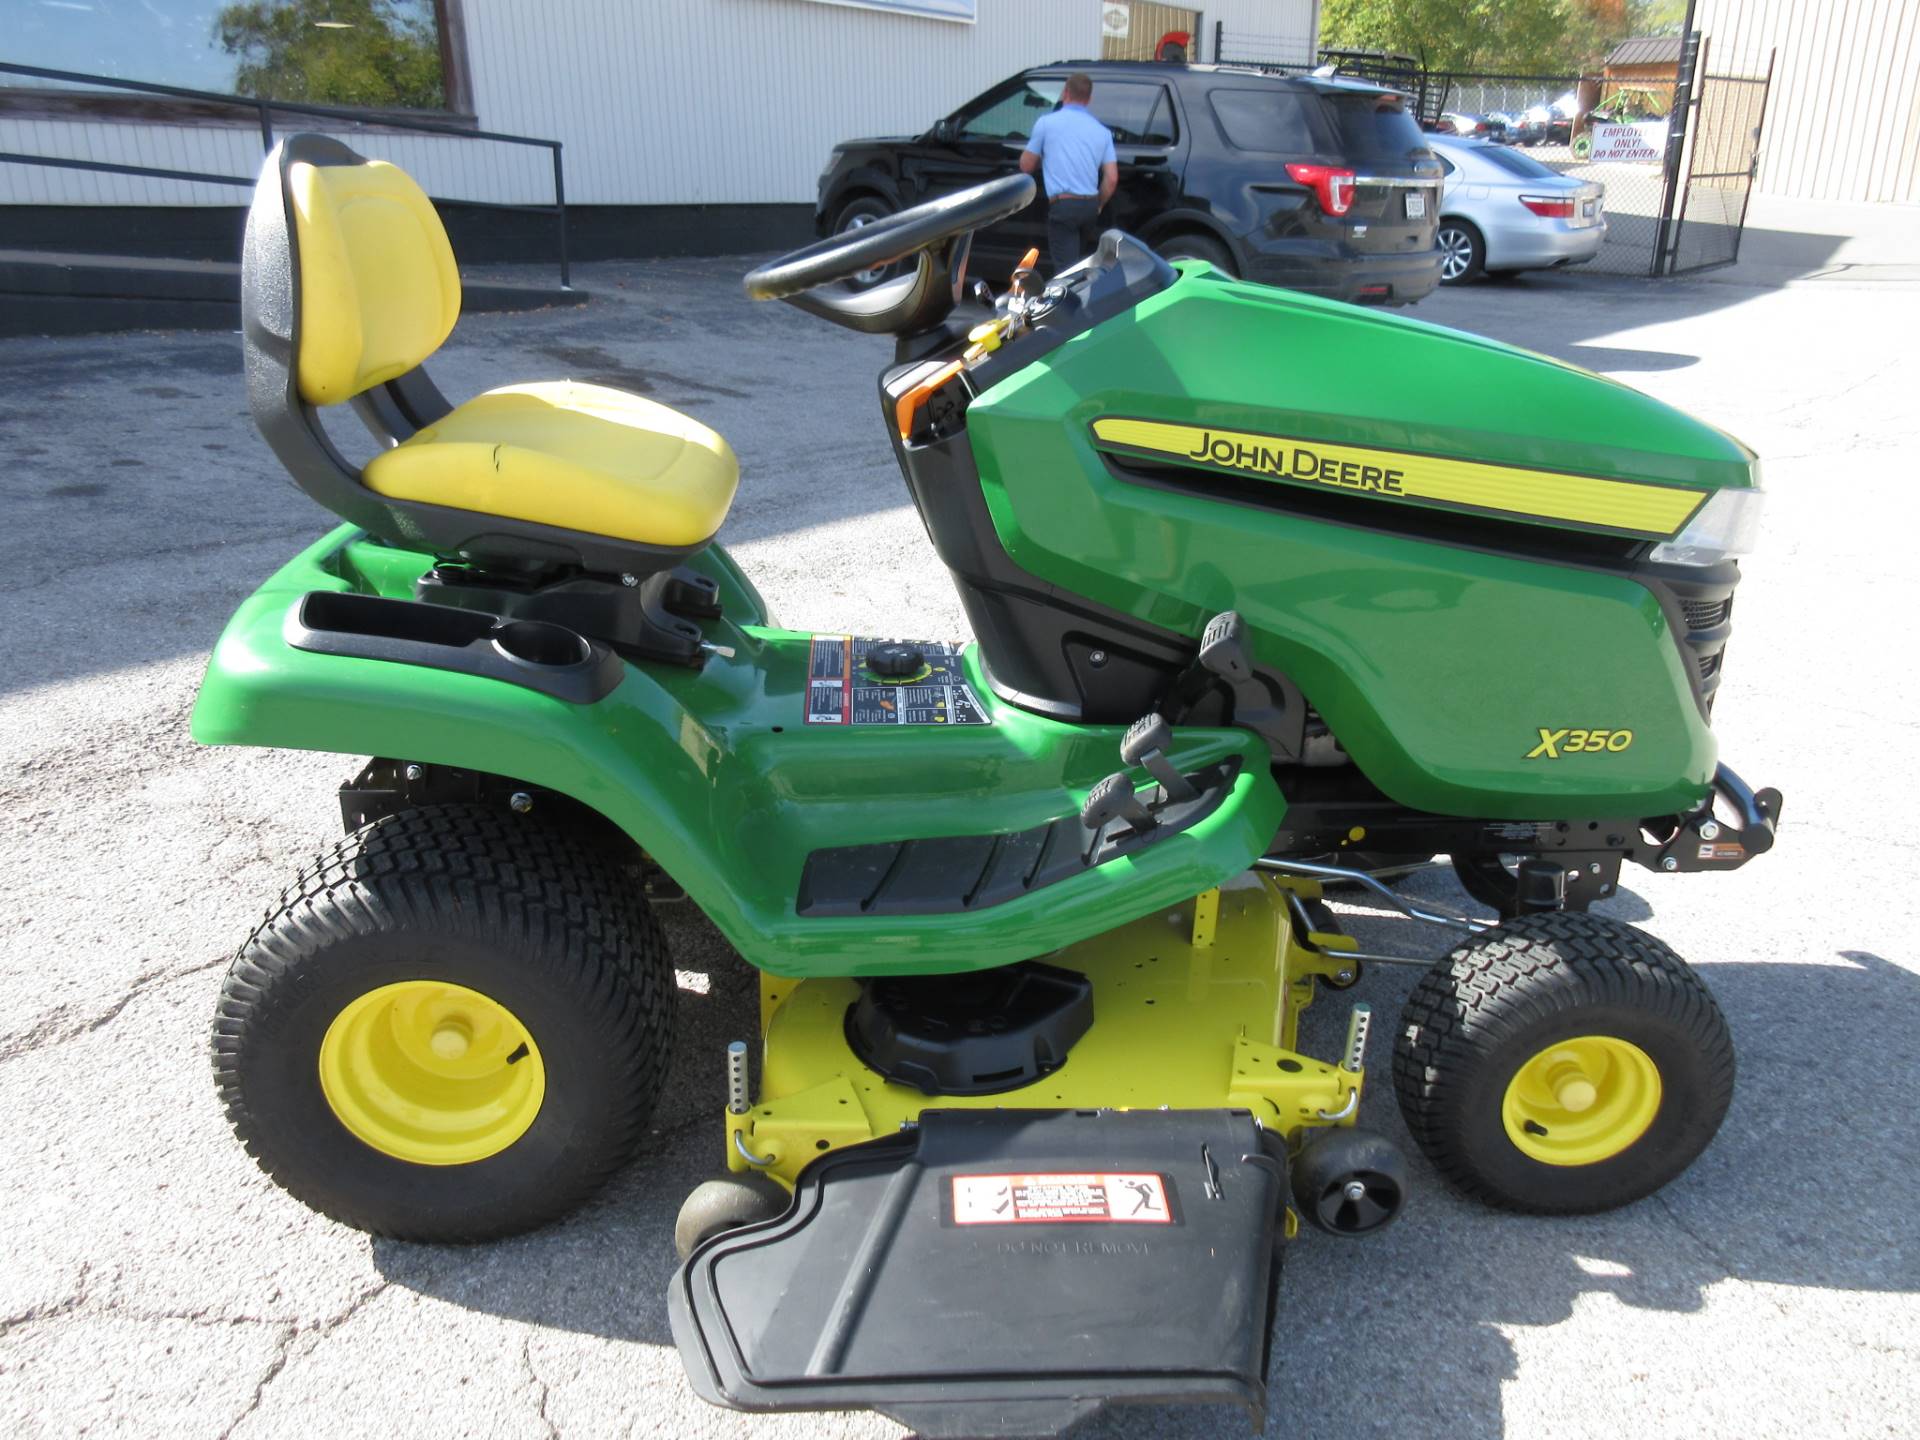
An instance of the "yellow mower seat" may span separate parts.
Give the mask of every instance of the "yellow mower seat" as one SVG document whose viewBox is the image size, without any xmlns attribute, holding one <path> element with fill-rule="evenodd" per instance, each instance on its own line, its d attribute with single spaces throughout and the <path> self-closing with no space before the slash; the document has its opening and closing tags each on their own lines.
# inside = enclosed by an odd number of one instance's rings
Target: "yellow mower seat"
<svg viewBox="0 0 1920 1440">
<path fill-rule="evenodd" d="M 616 389 L 563 381 L 510 385 L 481 394 L 367 463 L 362 483 L 381 495 L 666 547 L 698 546 L 716 533 L 727 513 L 737 485 L 738 463 L 724 439 L 702 423 L 655 402 Z"/>
</svg>

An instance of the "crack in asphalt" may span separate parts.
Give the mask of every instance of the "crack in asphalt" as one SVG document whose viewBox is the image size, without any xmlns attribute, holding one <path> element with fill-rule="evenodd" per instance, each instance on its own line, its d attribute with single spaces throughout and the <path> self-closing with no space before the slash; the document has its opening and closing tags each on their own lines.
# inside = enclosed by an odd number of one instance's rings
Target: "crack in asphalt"
<svg viewBox="0 0 1920 1440">
<path fill-rule="evenodd" d="M 87 1286 L 92 1267 L 92 1261 L 82 1261 L 72 1293 L 50 1305 L 30 1307 L 26 1310 L 0 1319 L 0 1339 L 18 1328 L 53 1321 L 71 1315 L 85 1302 Z"/>
<path fill-rule="evenodd" d="M 531 1354 L 531 1341 L 534 1333 L 530 1330 L 523 1338 L 521 1358 L 530 1383 L 537 1389 L 536 1410 L 539 1419 L 552 1440 L 558 1440 L 559 1434 L 558 1428 L 549 1415 L 547 1409 L 551 1388 L 550 1383 L 541 1377 L 533 1362 Z"/>
<path fill-rule="evenodd" d="M 245 1420 L 259 1409 L 268 1388 L 284 1370 L 290 1358 L 291 1345 L 300 1333 L 298 1325 L 287 1325 L 282 1327 L 276 1349 L 255 1386 L 253 1393 L 245 1407 L 220 1433 L 218 1440 L 228 1440 Z"/>
<path fill-rule="evenodd" d="M 170 984 L 228 964 L 231 957 L 222 955 L 211 960 L 179 970 L 160 969 L 147 972 L 135 978 L 125 993 L 99 1014 L 78 1022 L 65 1020 L 66 1007 L 56 1010 L 25 1031 L 0 1042 L 0 1063 L 54 1048 L 98 1031 L 116 1019 L 135 999 Z"/>
<path fill-rule="evenodd" d="M 283 1323 L 275 1352 L 264 1369 L 247 1404 L 219 1434 L 218 1440 L 229 1440 L 243 1423 L 261 1407 L 267 1390 L 290 1364 L 294 1343 L 304 1336 L 311 1336 L 317 1343 L 351 1320 L 362 1308 L 386 1292 L 394 1282 L 384 1278 L 360 1293 L 338 1313 L 309 1326 L 303 1326 L 297 1322 Z"/>
</svg>

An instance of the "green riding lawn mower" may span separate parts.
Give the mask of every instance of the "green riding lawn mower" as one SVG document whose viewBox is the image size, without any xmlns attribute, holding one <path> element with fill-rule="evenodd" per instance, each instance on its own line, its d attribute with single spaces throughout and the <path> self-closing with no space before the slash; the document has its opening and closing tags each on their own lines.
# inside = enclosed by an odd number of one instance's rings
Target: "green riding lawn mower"
<svg viewBox="0 0 1920 1440">
<path fill-rule="evenodd" d="M 1770 848 L 1782 801 L 1719 765 L 1709 719 L 1758 492 L 1755 457 L 1735 441 L 1627 388 L 1549 359 L 1414 321 L 1245 283 L 1110 231 L 1091 258 L 1044 282 L 1024 265 L 1002 296 L 965 281 L 971 234 L 1029 203 L 1028 177 L 993 180 L 786 256 L 747 275 L 746 291 L 894 343 L 876 397 L 905 481 L 977 637 L 966 645 L 783 629 L 716 539 L 738 478 L 725 440 L 691 418 L 627 393 L 565 381 L 512 385 L 451 405 L 421 369 L 458 318 L 458 272 L 431 203 L 400 170 L 304 135 L 270 156 L 249 215 L 243 272 L 247 385 L 260 430 L 299 486 L 343 520 L 243 603 L 217 645 L 192 721 L 199 741 L 371 755 L 339 792 L 346 836 L 307 868 L 238 951 L 213 1027 L 216 1080 L 238 1137 L 279 1185 L 343 1223 L 407 1240 L 476 1242 L 552 1221 L 635 1157 L 667 1070 L 676 986 L 648 896 L 685 894 L 761 975 L 758 1037 L 732 1046 L 716 1107 L 715 1173 L 682 1208 L 668 1314 L 695 1391 L 744 1411 L 871 1407 L 933 1436 L 1052 1435 L 1108 1402 L 1234 1402 L 1260 1417 L 1279 1246 L 1302 1226 L 1357 1237 L 1389 1223 L 1405 1201 L 1406 1166 L 1389 1139 L 1354 1128 L 1368 1074 L 1369 1010 L 1352 1005 L 1338 1055 L 1296 1049 L 1301 1013 L 1378 960 L 1339 929 L 1322 891 L 1341 883 L 1452 933 L 1386 1038 L 1407 1129 L 1447 1182 L 1494 1205 L 1547 1214 L 1618 1207 L 1673 1180 L 1709 1142 L 1729 1105 L 1735 1065 L 1725 1022 L 1701 979 L 1659 939 L 1591 911 L 1629 862 L 1666 872 L 1727 871 Z M 1377 875 L 1445 854 L 1496 923 L 1405 900 Z M 346 459 L 320 416 L 349 403 L 380 443 L 364 465 Z M 847 277 L 897 263 L 895 279 L 861 291 Z"/>
</svg>

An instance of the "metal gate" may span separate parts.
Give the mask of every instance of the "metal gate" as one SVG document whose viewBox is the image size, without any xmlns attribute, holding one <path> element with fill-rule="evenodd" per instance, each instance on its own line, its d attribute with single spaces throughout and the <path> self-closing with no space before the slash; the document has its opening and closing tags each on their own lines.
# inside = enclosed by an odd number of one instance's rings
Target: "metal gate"
<svg viewBox="0 0 1920 1440">
<path fill-rule="evenodd" d="M 1708 48 L 1703 42 L 1697 78 L 1687 107 L 1685 177 L 1677 185 L 1670 178 L 1660 246 L 1656 250 L 1653 274 L 1675 275 L 1736 262 L 1760 146 L 1775 55 L 1770 51 L 1764 75 L 1717 74 L 1708 69 Z M 1678 177 L 1679 154 L 1670 152 L 1669 161 Z"/>
</svg>

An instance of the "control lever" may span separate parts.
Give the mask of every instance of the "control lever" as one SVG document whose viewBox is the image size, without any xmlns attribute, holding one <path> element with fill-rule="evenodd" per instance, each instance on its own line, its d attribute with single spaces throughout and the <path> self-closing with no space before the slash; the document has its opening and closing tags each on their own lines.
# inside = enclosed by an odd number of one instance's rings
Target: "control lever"
<svg viewBox="0 0 1920 1440">
<path fill-rule="evenodd" d="M 1010 294 L 1019 297 L 1023 300 L 1027 297 L 1027 282 L 1031 278 L 1039 263 L 1039 247 L 1031 247 L 1012 272 L 1010 283 Z"/>
<path fill-rule="evenodd" d="M 1090 851 L 1097 848 L 1108 826 L 1117 820 L 1125 820 L 1133 833 L 1139 834 L 1151 830 L 1157 824 L 1152 814 L 1136 795 L 1132 782 L 1124 772 L 1116 772 L 1103 779 L 1090 791 L 1081 809 L 1082 824 L 1091 834 Z"/>
<path fill-rule="evenodd" d="M 1198 792 L 1173 765 L 1166 754 L 1172 739 L 1172 727 L 1159 713 L 1150 713 L 1131 724 L 1120 743 L 1120 754 L 1125 765 L 1144 767 L 1160 785 L 1167 800 L 1177 802 L 1192 800 Z"/>
<path fill-rule="evenodd" d="M 1282 718 L 1265 684 L 1256 678 L 1246 640 L 1246 624 L 1239 612 L 1230 610 L 1214 616 L 1205 626 L 1197 658 L 1198 664 L 1225 683 L 1233 696 L 1233 723 L 1266 736 L 1280 732 Z"/>
</svg>

